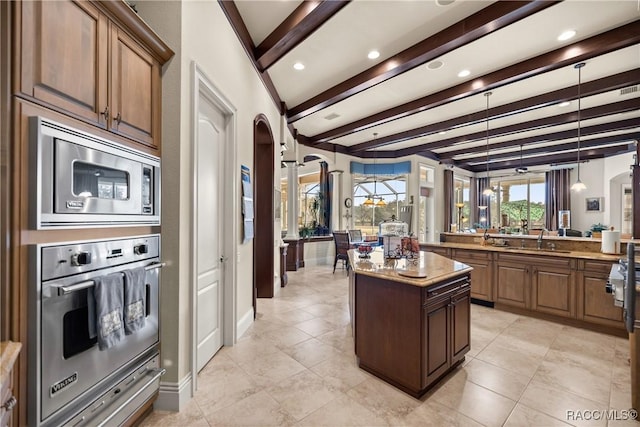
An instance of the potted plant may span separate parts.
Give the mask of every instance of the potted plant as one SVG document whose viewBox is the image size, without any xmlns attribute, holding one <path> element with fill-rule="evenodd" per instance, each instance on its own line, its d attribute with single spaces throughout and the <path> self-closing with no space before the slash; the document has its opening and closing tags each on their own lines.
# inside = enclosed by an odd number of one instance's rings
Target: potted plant
<svg viewBox="0 0 640 427">
<path fill-rule="evenodd" d="M 601 238 L 602 236 L 602 231 L 607 230 L 609 227 L 600 223 L 596 223 L 598 224 L 593 224 L 590 229 L 592 237 L 597 238 Z"/>
</svg>

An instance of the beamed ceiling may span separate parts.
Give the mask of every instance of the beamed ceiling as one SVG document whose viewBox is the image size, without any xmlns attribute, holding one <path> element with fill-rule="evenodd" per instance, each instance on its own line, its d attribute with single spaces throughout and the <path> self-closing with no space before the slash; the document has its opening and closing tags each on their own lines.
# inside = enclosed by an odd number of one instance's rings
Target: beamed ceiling
<svg viewBox="0 0 640 427">
<path fill-rule="evenodd" d="M 495 1 L 437 0 L 403 1 L 241 1 L 220 1 L 221 6 L 276 105 L 280 108 L 299 144 L 363 158 L 394 158 L 415 154 L 475 172 L 498 169 L 576 162 L 579 136 L 581 159 L 590 160 L 632 151 L 640 137 L 640 3 L 636 0 Z M 573 38 L 560 42 L 557 36 L 568 30 L 576 31 Z M 372 49 L 381 53 L 377 60 L 366 57 Z M 576 63 L 584 62 L 580 81 Z M 457 76 L 462 69 L 470 70 L 468 77 Z M 304 64 L 303 71 L 292 67 L 297 62 Z"/>
</svg>

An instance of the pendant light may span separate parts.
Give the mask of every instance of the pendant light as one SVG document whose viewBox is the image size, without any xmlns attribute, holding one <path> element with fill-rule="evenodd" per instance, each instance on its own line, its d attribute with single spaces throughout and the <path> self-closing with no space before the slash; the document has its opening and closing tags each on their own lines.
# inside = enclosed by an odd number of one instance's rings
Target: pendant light
<svg viewBox="0 0 640 427">
<path fill-rule="evenodd" d="M 382 196 L 377 196 L 377 190 L 376 167 L 376 151 L 374 147 L 373 157 L 374 161 L 374 191 L 373 195 L 367 196 L 367 199 L 363 202 L 363 206 L 373 206 L 382 207 L 386 206 L 386 202 L 384 200 Z M 373 135 L 374 139 L 374 144 L 378 134 L 374 133 Z M 374 202 L 375 199 L 379 199 L 378 202 Z"/>
<path fill-rule="evenodd" d="M 523 146 L 521 145 L 520 145 L 520 166 L 515 169 L 516 173 L 519 174 L 523 174 L 527 173 L 528 169 L 527 167 L 523 167 L 522 162 L 522 150 Z"/>
<path fill-rule="evenodd" d="M 377 191 L 376 168 L 376 152 L 375 143 L 374 146 L 374 194 L 373 199 L 379 198 L 378 202 L 376 204 L 377 207 L 382 207 L 386 206 L 386 203 L 382 197 L 377 195 Z M 374 135 L 374 144 L 378 134 L 374 132 L 373 137 Z"/>
<path fill-rule="evenodd" d="M 578 130 L 577 134 L 578 138 L 577 165 L 577 179 L 575 183 L 571 186 L 571 190 L 576 192 L 580 192 L 586 189 L 586 185 L 580 181 L 580 154 L 581 132 L 581 70 L 585 65 L 585 63 L 579 63 L 574 66 L 578 71 Z"/>
<path fill-rule="evenodd" d="M 486 158 L 487 180 L 487 187 L 483 190 L 482 194 L 487 197 L 491 197 L 495 194 L 490 185 L 489 170 L 489 98 L 492 94 L 492 92 L 487 92 L 483 95 L 486 97 Z"/>
</svg>

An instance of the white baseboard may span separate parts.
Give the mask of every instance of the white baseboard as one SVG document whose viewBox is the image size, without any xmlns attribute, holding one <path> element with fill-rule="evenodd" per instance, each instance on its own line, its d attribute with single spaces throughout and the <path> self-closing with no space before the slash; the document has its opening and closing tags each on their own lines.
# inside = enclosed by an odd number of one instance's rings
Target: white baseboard
<svg viewBox="0 0 640 427">
<path fill-rule="evenodd" d="M 154 409 L 159 410 L 177 412 L 184 408 L 187 402 L 192 398 L 191 391 L 192 387 L 191 374 L 187 374 L 180 383 L 170 383 L 161 381 L 160 385 L 158 398 L 154 404 Z"/>
<path fill-rule="evenodd" d="M 254 311 L 252 306 L 239 320 L 237 324 L 237 333 L 236 337 L 239 338 L 245 333 L 252 324 L 254 320 Z"/>
</svg>

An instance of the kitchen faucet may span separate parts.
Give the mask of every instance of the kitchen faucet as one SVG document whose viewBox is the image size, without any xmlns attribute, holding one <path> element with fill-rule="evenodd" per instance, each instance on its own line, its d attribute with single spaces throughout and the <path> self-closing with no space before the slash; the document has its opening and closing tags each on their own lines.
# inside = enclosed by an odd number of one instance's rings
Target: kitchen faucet
<svg viewBox="0 0 640 427">
<path fill-rule="evenodd" d="M 543 228 L 540 232 L 540 233 L 537 240 L 537 249 L 540 250 L 542 249 L 542 241 L 545 230 L 548 234 L 549 231 L 545 228 Z"/>
</svg>

